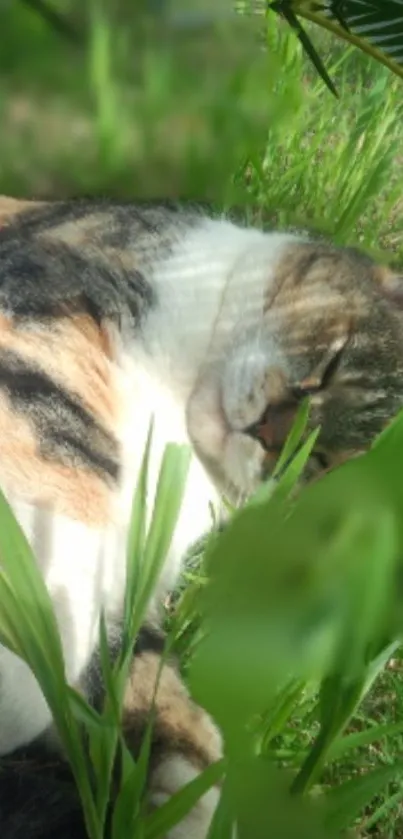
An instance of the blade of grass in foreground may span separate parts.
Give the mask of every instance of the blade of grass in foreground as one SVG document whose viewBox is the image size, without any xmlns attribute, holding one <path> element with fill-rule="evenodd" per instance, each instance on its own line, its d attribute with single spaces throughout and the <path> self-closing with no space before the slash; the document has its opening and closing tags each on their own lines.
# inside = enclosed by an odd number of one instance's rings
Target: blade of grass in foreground
<svg viewBox="0 0 403 839">
<path fill-rule="evenodd" d="M 108 695 L 103 715 L 98 714 L 66 684 L 62 645 L 50 597 L 29 545 L 4 496 L 0 492 L 0 638 L 3 643 L 24 659 L 35 675 L 51 711 L 80 793 L 89 839 L 102 839 L 117 748 L 121 738 L 120 719 L 124 689 L 135 639 L 144 617 L 148 602 L 170 545 L 183 498 L 190 455 L 188 448 L 174 445 L 168 446 L 163 457 L 151 521 L 146 535 L 146 482 L 151 436 L 150 431 L 133 508 L 133 518 L 129 548 L 132 552 L 128 559 L 128 574 L 131 583 L 128 587 L 125 614 L 125 631 L 126 647 L 116 666 L 110 665 L 105 625 L 101 622 L 101 661 Z M 143 748 L 143 759 L 138 765 L 126 763 L 126 779 L 131 772 L 138 772 L 132 791 L 136 788 L 139 796 L 144 787 L 148 749 Z M 80 724 L 86 726 L 96 783 L 96 800 L 91 790 L 89 766 L 82 742 Z M 126 795 L 126 807 L 120 804 L 120 818 L 133 820 L 136 803 L 133 799 L 129 802 Z"/>
<path fill-rule="evenodd" d="M 135 600 L 138 589 L 146 539 L 147 519 L 147 482 L 151 444 L 153 431 L 153 426 L 151 422 L 148 434 L 140 471 L 133 499 L 127 546 L 127 574 L 124 609 L 124 630 L 129 631 L 133 613 Z M 125 641 L 130 643 L 131 637 Z"/>
<path fill-rule="evenodd" d="M 289 433 L 273 472 L 273 478 L 278 477 L 295 454 L 302 440 L 307 424 L 309 417 L 309 399 L 304 399 L 299 408 L 292 427 Z"/>
<path fill-rule="evenodd" d="M 329 756 L 331 760 L 337 760 L 345 756 L 351 751 L 371 745 L 378 742 L 387 737 L 394 737 L 403 733 L 403 720 L 399 721 L 373 725 L 368 728 L 358 732 L 351 733 L 335 741 L 330 750 Z"/>
<path fill-rule="evenodd" d="M 125 602 L 124 648 L 118 662 L 115 672 L 119 671 L 119 695 L 121 700 L 133 649 L 133 644 L 143 622 L 149 602 L 168 553 L 176 526 L 184 495 L 191 454 L 189 447 L 175 444 L 168 444 L 164 452 L 160 469 L 151 520 L 146 532 L 146 505 L 147 483 L 146 479 L 151 442 L 150 436 L 147 444 L 133 506 L 133 513 L 130 533 L 129 550 L 135 548 L 137 555 L 129 553 L 127 563 L 128 583 Z"/>
<path fill-rule="evenodd" d="M 292 427 L 285 442 L 270 479 L 258 488 L 248 503 L 252 504 L 265 502 L 270 498 L 280 503 L 292 492 L 304 470 L 314 447 L 320 429 L 315 429 L 304 439 L 308 421 L 310 408 L 309 399 L 305 399 L 300 405 Z"/>
<path fill-rule="evenodd" d="M 325 796 L 328 811 L 326 820 L 329 828 L 340 831 L 346 829 L 352 824 L 354 819 L 374 797 L 380 793 L 388 783 L 403 775 L 403 762 L 399 760 L 390 765 L 380 767 L 359 777 L 354 777 L 339 786 L 332 789 Z"/>
<path fill-rule="evenodd" d="M 0 639 L 7 646 L 11 644 L 12 651 L 26 661 L 37 679 L 51 712 L 71 766 L 82 802 L 87 829 L 90 839 L 102 839 L 102 827 L 96 809 L 89 778 L 88 766 L 80 735 L 79 727 L 72 711 L 69 689 L 66 683 L 62 645 L 50 597 L 29 545 L 4 495 L 0 490 Z"/>
<path fill-rule="evenodd" d="M 127 574 L 128 584 L 126 589 L 124 631 L 124 646 L 113 673 L 113 684 L 109 675 L 110 693 L 110 705 L 115 707 L 115 736 L 111 746 L 115 758 L 119 739 L 119 729 L 125 688 L 132 660 L 132 650 L 170 547 L 184 496 L 191 453 L 189 447 L 169 443 L 164 452 L 160 469 L 151 520 L 147 527 L 147 484 L 149 460 L 152 442 L 152 428 L 150 428 L 132 508 L 132 517 L 129 536 L 127 563 Z M 116 798 L 112 820 L 113 837 L 120 837 L 123 830 L 131 835 L 139 828 L 138 816 L 147 778 L 154 710 L 154 701 L 166 652 L 162 657 L 154 689 L 154 696 L 137 763 L 131 762 L 122 742 L 122 784 Z M 113 763 L 110 759 L 108 777 L 110 785 Z"/>
</svg>

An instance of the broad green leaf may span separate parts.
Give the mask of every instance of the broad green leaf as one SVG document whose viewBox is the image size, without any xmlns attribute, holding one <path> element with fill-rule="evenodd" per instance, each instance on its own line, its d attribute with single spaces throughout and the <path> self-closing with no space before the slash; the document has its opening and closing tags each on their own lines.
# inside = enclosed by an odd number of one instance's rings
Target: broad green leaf
<svg viewBox="0 0 403 839">
<path fill-rule="evenodd" d="M 382 508 L 379 504 L 371 519 L 372 511 L 369 507 L 361 517 L 354 512 L 349 516 L 352 527 L 349 533 L 346 526 L 343 535 L 350 544 L 336 548 L 351 554 L 351 562 L 346 582 L 349 586 L 351 595 L 348 613 L 345 617 L 341 634 L 339 656 L 339 666 L 346 681 L 355 676 L 365 665 L 365 654 L 373 639 L 383 632 L 385 615 L 392 600 L 396 576 L 396 563 L 399 551 L 398 534 L 393 509 Z"/>
<path fill-rule="evenodd" d="M 403 41 L 402 8 L 399 0 L 346 0 L 342 3 L 337 0 L 268 0 L 268 8 L 289 22 L 296 31 L 304 49 L 327 86 L 334 94 L 335 88 L 315 47 L 312 40 L 302 26 L 300 18 L 313 23 L 325 29 L 371 56 L 375 60 L 383 64 L 398 76 L 403 77 Z"/>
<path fill-rule="evenodd" d="M 394 582 L 393 573 L 398 552 L 395 522 L 392 511 L 378 506 L 376 519 L 369 504 L 346 515 L 345 525 L 341 530 L 339 539 L 334 541 L 332 549 L 339 553 L 343 564 L 347 562 L 345 583 L 348 593 L 335 653 L 327 676 L 323 679 L 320 692 L 320 716 L 321 728 L 313 747 L 293 783 L 293 790 L 300 793 L 310 788 L 317 779 L 324 765 L 333 741 L 339 737 L 351 717 L 365 690 L 366 678 L 366 651 L 383 627 L 384 617 L 390 603 Z M 357 471 L 361 471 L 361 465 L 356 463 Z"/>
<path fill-rule="evenodd" d="M 207 839 L 234 839 L 234 835 L 235 829 L 234 820 L 233 803 L 231 799 L 231 791 L 228 785 L 226 778 L 224 778 L 222 784 L 220 798 L 213 817 Z"/>
<path fill-rule="evenodd" d="M 268 761 L 253 757 L 240 757 L 235 761 L 229 762 L 227 774 L 231 802 L 237 827 L 236 836 L 240 839 L 267 839 L 267 837 L 286 839 L 334 839 L 334 832 L 323 826 L 323 816 L 321 810 L 309 800 L 292 797 L 289 792 L 287 774 L 276 771 Z"/>
</svg>

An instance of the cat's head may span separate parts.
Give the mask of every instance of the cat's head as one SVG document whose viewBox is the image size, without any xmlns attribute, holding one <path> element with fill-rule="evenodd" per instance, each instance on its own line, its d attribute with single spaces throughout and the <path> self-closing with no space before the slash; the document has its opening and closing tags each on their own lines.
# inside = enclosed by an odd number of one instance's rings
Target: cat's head
<svg viewBox="0 0 403 839">
<path fill-rule="evenodd" d="M 208 469 L 230 496 L 240 499 L 254 490 L 261 480 L 271 473 L 302 399 L 309 395 L 311 404 L 309 430 L 320 425 L 321 430 L 306 472 L 308 478 L 366 450 L 376 436 L 403 406 L 403 281 L 390 270 L 377 265 L 368 257 L 352 249 L 337 249 L 325 244 L 290 239 L 281 249 L 267 273 L 266 283 L 260 278 L 264 269 L 260 255 L 255 265 L 256 277 L 238 276 L 238 286 L 244 289 L 244 307 L 238 303 L 238 314 L 220 352 L 208 362 L 201 374 L 188 406 L 189 432 L 197 452 Z M 251 318 L 247 299 L 254 294 L 260 282 L 263 292 Z M 245 261 L 238 270 L 244 271 Z"/>
</svg>

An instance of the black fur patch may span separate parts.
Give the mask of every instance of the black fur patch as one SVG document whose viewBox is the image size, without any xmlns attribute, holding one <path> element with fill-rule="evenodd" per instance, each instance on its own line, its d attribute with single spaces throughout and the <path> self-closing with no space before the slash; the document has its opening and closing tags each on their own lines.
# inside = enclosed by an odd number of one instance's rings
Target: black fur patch
<svg viewBox="0 0 403 839">
<path fill-rule="evenodd" d="M 45 747 L 35 744 L 0 760 L 0 839 L 88 839 L 79 798 L 76 789 L 74 779 L 66 762 L 49 752 Z M 155 629 L 144 625 L 140 631 L 134 647 L 134 656 L 150 651 L 162 653 L 164 646 L 164 635 Z M 99 655 L 95 654 L 86 676 L 87 686 L 90 686 L 92 703 L 99 706 L 103 690 Z M 110 646 L 112 660 L 116 658 L 119 650 L 119 640 Z"/>
<path fill-rule="evenodd" d="M 97 710 L 101 710 L 104 696 L 104 687 L 99 649 L 97 649 L 93 655 L 82 681 L 83 687 L 92 704 Z M 132 655 L 137 656 L 147 652 L 152 652 L 162 656 L 165 646 L 165 637 L 163 633 L 156 628 L 144 625 L 140 630 L 135 642 Z M 121 636 L 119 631 L 115 630 L 115 635 L 109 642 L 109 654 L 111 662 L 115 662 L 119 654 L 121 646 Z"/>
<path fill-rule="evenodd" d="M 164 634 L 160 631 L 154 628 L 145 625 L 141 628 L 134 647 L 134 655 L 140 655 L 146 652 L 152 652 L 162 656 L 165 648 L 165 642 L 166 640 Z"/>
<path fill-rule="evenodd" d="M 84 253 L 61 242 L 40 242 L 35 240 L 15 239 L 4 240 L 0 240 L 0 305 L 5 311 L 22 318 L 36 318 L 57 317 L 71 310 L 76 313 L 88 314 L 99 323 L 109 319 L 119 324 L 126 312 L 136 324 L 155 301 L 151 287 L 140 272 L 123 268 L 118 259 L 113 265 L 102 258 L 102 250 L 98 255 Z"/>
<path fill-rule="evenodd" d="M 0 839 L 88 839 L 82 814 L 80 801 L 69 768 L 60 760 L 50 757 L 48 753 L 32 750 L 28 752 L 22 751 L 11 756 L 0 760 Z"/>
<path fill-rule="evenodd" d="M 103 477 L 116 481 L 119 474 L 118 447 L 114 438 L 103 428 L 77 398 L 58 384 L 41 369 L 32 365 L 11 350 L 0 351 L 0 390 L 4 389 L 14 408 L 32 423 L 39 441 L 40 450 L 43 457 L 72 465 L 77 464 L 95 471 Z"/>
</svg>

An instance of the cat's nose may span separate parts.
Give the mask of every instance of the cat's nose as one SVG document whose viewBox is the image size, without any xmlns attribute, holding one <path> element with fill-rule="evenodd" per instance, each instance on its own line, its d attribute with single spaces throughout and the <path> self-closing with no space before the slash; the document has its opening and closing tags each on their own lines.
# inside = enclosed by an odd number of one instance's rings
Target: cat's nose
<svg viewBox="0 0 403 839">
<path fill-rule="evenodd" d="M 280 452 L 290 432 L 294 422 L 298 406 L 296 402 L 286 402 L 269 405 L 265 410 L 263 414 L 257 422 L 253 423 L 244 429 L 244 433 L 258 441 L 267 452 Z"/>
</svg>

